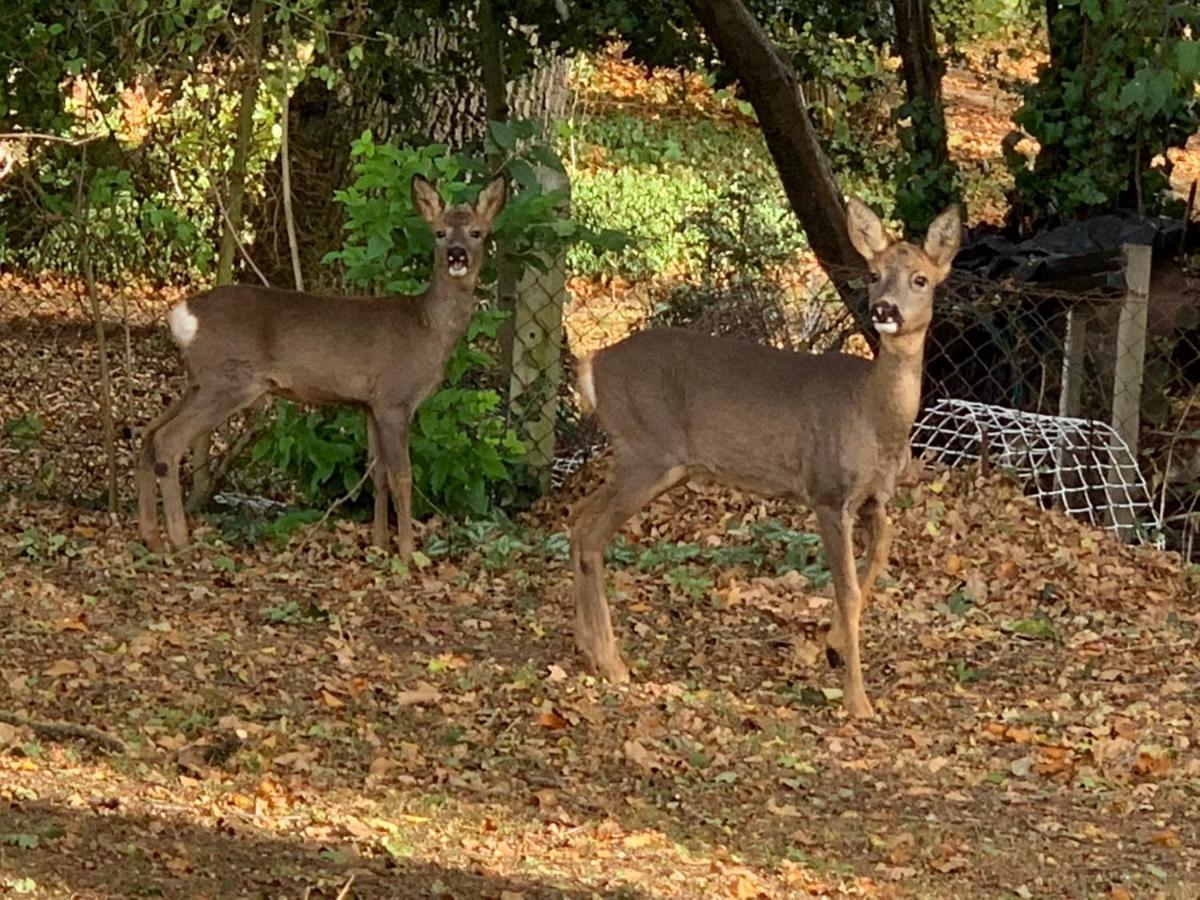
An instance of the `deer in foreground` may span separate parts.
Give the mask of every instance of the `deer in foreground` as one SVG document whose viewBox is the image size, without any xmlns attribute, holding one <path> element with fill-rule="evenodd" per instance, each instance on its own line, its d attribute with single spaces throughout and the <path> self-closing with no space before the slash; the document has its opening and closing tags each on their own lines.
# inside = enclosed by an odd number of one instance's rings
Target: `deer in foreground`
<svg viewBox="0 0 1200 900">
<path fill-rule="evenodd" d="M 475 291 L 489 230 L 507 200 L 505 181 L 498 175 L 482 189 L 473 205 L 447 206 L 432 183 L 417 174 L 411 184 L 413 204 L 435 233 L 435 256 L 429 288 L 421 295 L 372 298 L 329 296 L 251 286 L 223 286 L 178 303 L 167 318 L 186 365 L 187 386 L 183 395 L 147 428 L 137 471 L 140 537 L 156 553 L 164 549 L 156 521 L 157 486 L 161 485 L 168 539 L 178 548 L 188 544 L 188 533 L 179 480 L 179 460 L 194 438 L 269 394 L 306 403 L 357 405 L 367 409 L 368 447 L 375 500 L 372 539 L 379 547 L 388 545 L 389 492 L 397 508 L 399 556 L 407 562 L 413 550 L 408 429 L 416 408 L 439 384 L 453 349 L 468 327 L 475 305 Z"/>
<path fill-rule="evenodd" d="M 578 383 L 581 396 L 610 437 L 614 458 L 610 478 L 575 509 L 570 526 L 577 644 L 591 669 L 612 682 L 629 680 L 614 637 L 604 590 L 603 551 L 611 536 L 632 515 L 656 497 L 692 477 L 760 493 L 785 496 L 807 503 L 815 512 L 835 591 L 836 608 L 826 640 L 830 663 L 844 662 L 844 704 L 851 716 L 870 717 L 873 712 L 862 683 L 858 628 L 865 599 L 888 558 L 892 531 L 885 507 L 911 458 L 909 435 L 918 410 L 926 335 L 932 317 L 934 289 L 948 275 L 961 238 L 959 211 L 951 207 L 933 222 L 922 247 L 889 239 L 878 217 L 862 203 L 850 199 L 847 220 L 850 238 L 871 271 L 870 314 L 881 343 L 875 360 L 836 353 L 813 355 L 782 351 L 734 338 L 712 337 L 674 328 L 644 331 L 580 360 Z M 856 520 L 865 528 L 866 564 L 861 582 L 855 567 L 853 533 Z"/>
</svg>

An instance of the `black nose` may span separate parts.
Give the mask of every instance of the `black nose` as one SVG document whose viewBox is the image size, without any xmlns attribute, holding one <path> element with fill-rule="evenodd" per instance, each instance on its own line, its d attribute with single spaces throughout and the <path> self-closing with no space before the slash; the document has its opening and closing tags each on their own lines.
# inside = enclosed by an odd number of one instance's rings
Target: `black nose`
<svg viewBox="0 0 1200 900">
<path fill-rule="evenodd" d="M 903 317 L 897 305 L 892 303 L 881 302 L 874 305 L 871 311 L 872 319 L 875 324 L 894 324 L 898 326 L 903 324 Z"/>
<path fill-rule="evenodd" d="M 452 266 L 458 265 L 467 266 L 469 258 L 466 248 L 459 246 L 453 246 L 447 249 L 447 258 L 448 264 Z"/>
</svg>

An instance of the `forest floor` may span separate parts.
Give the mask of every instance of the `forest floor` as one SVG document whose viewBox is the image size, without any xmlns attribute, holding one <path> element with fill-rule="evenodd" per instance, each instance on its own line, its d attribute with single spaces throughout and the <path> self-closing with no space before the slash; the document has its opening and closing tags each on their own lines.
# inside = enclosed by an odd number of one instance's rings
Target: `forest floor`
<svg viewBox="0 0 1200 900">
<path fill-rule="evenodd" d="M 279 544 L 226 542 L 216 528 L 200 528 L 195 549 L 165 558 L 144 555 L 129 524 L 62 505 L 10 501 L 0 517 L 0 880 L 0 893 L 46 897 L 790 897 L 1194 897 L 1200 894 L 1200 609 L 1197 580 L 1173 555 L 1125 546 L 1075 521 L 1036 509 L 1002 478 L 934 471 L 900 493 L 891 573 L 865 619 L 865 659 L 877 720 L 849 721 L 819 641 L 832 602 L 807 515 L 778 503 L 695 487 L 659 500 L 631 525 L 613 553 L 614 610 L 635 675 L 631 686 L 610 686 L 582 674 L 572 643 L 563 511 L 597 476 L 590 468 L 514 528 L 424 533 L 426 553 L 410 571 L 365 545 L 366 527 L 346 522 Z M 75 737 L 63 723 L 96 731 Z"/>
</svg>

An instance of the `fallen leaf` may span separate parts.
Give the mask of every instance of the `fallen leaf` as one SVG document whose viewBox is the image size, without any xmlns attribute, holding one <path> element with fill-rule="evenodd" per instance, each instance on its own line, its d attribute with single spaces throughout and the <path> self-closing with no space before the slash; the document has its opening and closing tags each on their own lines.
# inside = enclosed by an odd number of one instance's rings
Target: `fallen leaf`
<svg viewBox="0 0 1200 900">
<path fill-rule="evenodd" d="M 548 710 L 543 712 L 539 715 L 538 722 L 542 727 L 553 730 L 559 730 L 565 728 L 569 722 L 554 710 Z"/>
<path fill-rule="evenodd" d="M 400 707 L 435 703 L 441 699 L 441 692 L 434 686 L 422 681 L 418 683 L 415 689 L 397 692 L 392 698 L 393 705 Z"/>
<path fill-rule="evenodd" d="M 77 674 L 81 671 L 78 664 L 73 661 L 66 659 L 59 659 L 44 670 L 42 674 L 53 677 L 58 677 Z"/>
</svg>

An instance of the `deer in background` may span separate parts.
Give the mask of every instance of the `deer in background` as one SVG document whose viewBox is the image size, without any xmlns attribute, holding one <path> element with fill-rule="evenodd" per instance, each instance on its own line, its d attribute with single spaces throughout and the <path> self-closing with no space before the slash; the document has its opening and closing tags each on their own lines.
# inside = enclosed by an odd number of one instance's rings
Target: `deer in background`
<svg viewBox="0 0 1200 900">
<path fill-rule="evenodd" d="M 934 220 L 922 247 L 888 238 L 878 217 L 861 202 L 849 200 L 847 223 L 852 243 L 869 265 L 871 320 L 881 339 L 875 360 L 836 353 L 813 355 L 778 350 L 735 338 L 711 337 L 679 329 L 647 330 L 582 359 L 577 383 L 586 408 L 593 409 L 610 438 L 615 462 L 609 479 L 574 510 L 570 529 L 577 644 L 592 670 L 613 682 L 629 680 L 614 636 L 604 591 L 603 550 L 616 529 L 656 497 L 689 478 L 704 479 L 755 492 L 794 498 L 815 510 L 837 603 L 826 641 L 831 664 L 844 663 L 844 705 L 853 717 L 873 715 L 860 672 L 859 625 L 865 599 L 888 558 L 892 531 L 885 507 L 911 458 L 909 435 L 918 410 L 926 334 L 932 317 L 934 289 L 948 274 L 960 241 L 960 216 L 953 207 Z M 866 570 L 860 582 L 855 566 L 853 532 L 857 520 L 866 530 Z"/>
<path fill-rule="evenodd" d="M 483 187 L 473 205 L 446 206 L 435 186 L 417 174 L 411 184 L 413 204 L 435 233 L 435 257 L 429 287 L 422 295 L 367 298 L 328 296 L 251 286 L 224 286 L 189 298 L 173 307 L 167 320 L 187 366 L 187 386 L 183 395 L 147 428 L 137 471 L 140 534 L 149 549 L 160 553 L 163 547 L 156 520 L 157 487 L 161 485 L 168 538 L 178 548 L 189 542 L 179 480 L 179 463 L 194 437 L 269 394 L 311 404 L 353 404 L 367 409 L 368 449 L 375 499 L 372 539 L 379 547 L 388 545 L 389 493 L 397 508 L 399 556 L 407 562 L 413 550 L 408 429 L 415 410 L 443 379 L 445 366 L 467 328 L 475 307 L 475 291 L 488 234 L 508 195 L 500 175 Z"/>
</svg>

